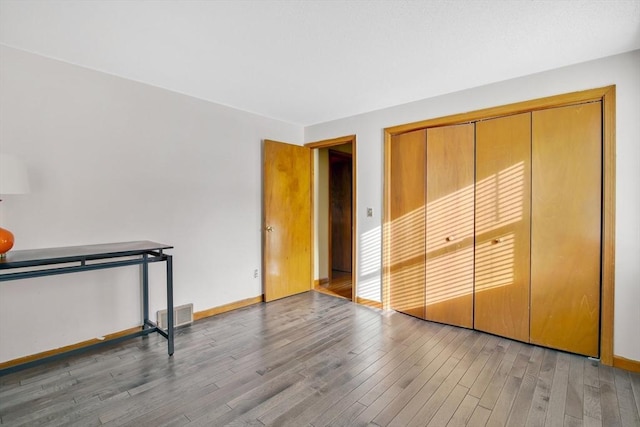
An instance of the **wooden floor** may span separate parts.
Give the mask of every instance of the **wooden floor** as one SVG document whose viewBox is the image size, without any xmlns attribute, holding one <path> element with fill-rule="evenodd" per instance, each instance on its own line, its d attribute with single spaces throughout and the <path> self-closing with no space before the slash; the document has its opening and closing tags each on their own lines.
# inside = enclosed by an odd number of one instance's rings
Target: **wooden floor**
<svg viewBox="0 0 640 427">
<path fill-rule="evenodd" d="M 0 425 L 93 426 L 101 425 L 166 426 L 280 425 L 295 426 L 463 426 L 526 426 L 640 426 L 640 375 L 600 365 L 586 358 L 524 344 L 470 330 L 431 323 L 393 312 L 384 312 L 313 291 L 267 304 L 261 304 L 206 319 L 178 331 L 175 356 L 167 358 L 166 341 L 157 335 L 130 340 L 106 349 L 0 377 Z"/>
<path fill-rule="evenodd" d="M 342 297 L 351 300 L 352 298 L 352 280 L 351 273 L 333 270 L 331 274 L 331 278 L 325 283 L 323 283 L 316 288 L 317 291 L 330 295 Z"/>
</svg>

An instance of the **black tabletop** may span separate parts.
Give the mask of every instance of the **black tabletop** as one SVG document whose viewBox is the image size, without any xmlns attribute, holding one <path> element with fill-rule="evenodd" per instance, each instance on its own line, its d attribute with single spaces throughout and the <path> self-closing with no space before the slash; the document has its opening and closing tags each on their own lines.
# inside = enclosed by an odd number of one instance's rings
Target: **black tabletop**
<svg viewBox="0 0 640 427">
<path fill-rule="evenodd" d="M 95 259 L 122 256 L 143 254 L 150 251 L 159 251 L 173 248 L 173 246 L 150 241 L 134 241 L 126 242 L 77 246 L 12 251 L 8 252 L 5 257 L 0 259 L 0 269 L 13 268 L 29 265 L 41 265 L 49 263 L 56 263 L 71 262 L 86 259 Z"/>
</svg>

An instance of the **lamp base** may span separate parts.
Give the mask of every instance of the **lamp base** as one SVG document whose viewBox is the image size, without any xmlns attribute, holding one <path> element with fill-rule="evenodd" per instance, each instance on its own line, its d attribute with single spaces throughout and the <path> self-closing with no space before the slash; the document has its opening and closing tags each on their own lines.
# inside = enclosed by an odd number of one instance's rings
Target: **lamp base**
<svg viewBox="0 0 640 427">
<path fill-rule="evenodd" d="M 10 231 L 0 227 L 0 258 L 5 258 L 8 251 L 13 247 L 14 243 L 14 235 Z"/>
</svg>

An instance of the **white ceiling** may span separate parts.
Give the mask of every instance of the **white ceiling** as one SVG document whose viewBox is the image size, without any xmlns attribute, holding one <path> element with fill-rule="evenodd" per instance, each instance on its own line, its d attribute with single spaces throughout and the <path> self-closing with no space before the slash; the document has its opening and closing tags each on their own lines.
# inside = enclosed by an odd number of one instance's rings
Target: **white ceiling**
<svg viewBox="0 0 640 427">
<path fill-rule="evenodd" d="M 640 48 L 640 0 L 581 0 L 559 1 L 515 0 L 333 1 L 327 0 L 291 1 L 152 1 L 0 0 L 0 43 L 53 58 L 292 123 L 308 125 L 430 97 Z"/>
</svg>

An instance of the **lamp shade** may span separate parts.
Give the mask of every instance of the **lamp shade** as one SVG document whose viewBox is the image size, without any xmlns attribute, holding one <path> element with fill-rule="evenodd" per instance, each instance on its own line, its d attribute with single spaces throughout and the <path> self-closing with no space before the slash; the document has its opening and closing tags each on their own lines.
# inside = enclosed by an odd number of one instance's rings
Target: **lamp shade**
<svg viewBox="0 0 640 427">
<path fill-rule="evenodd" d="M 0 195 L 21 194 L 29 193 L 30 190 L 27 170 L 23 162 L 17 157 L 10 154 L 0 153 Z"/>
</svg>

